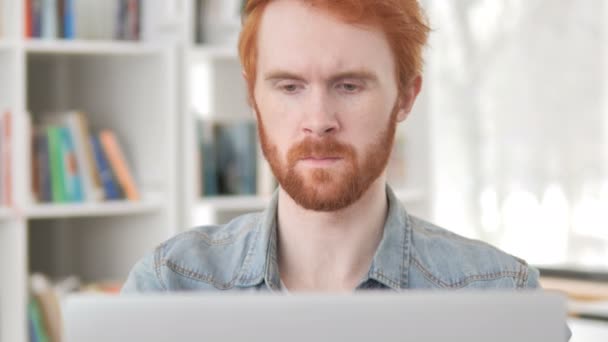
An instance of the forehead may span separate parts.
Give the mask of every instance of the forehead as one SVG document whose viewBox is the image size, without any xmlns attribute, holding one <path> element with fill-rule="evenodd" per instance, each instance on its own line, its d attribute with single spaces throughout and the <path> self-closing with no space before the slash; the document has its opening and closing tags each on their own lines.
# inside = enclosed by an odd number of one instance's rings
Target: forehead
<svg viewBox="0 0 608 342">
<path fill-rule="evenodd" d="M 275 68 L 304 73 L 327 74 L 355 69 L 365 69 L 378 73 L 380 77 L 394 75 L 394 59 L 386 36 L 379 28 L 359 26 L 342 22 L 328 13 L 296 0 L 278 0 L 270 3 L 264 11 L 258 36 L 258 71 L 262 72 L 266 70 Z"/>
</svg>

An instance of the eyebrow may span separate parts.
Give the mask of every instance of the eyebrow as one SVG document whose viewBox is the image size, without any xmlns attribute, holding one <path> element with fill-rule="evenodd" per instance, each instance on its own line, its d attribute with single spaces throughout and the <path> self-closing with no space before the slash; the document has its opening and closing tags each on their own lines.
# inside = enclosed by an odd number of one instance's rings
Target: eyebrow
<svg viewBox="0 0 608 342">
<path fill-rule="evenodd" d="M 338 80 L 351 78 L 358 79 L 375 82 L 379 80 L 376 74 L 370 71 L 361 69 L 362 70 L 356 70 L 340 72 L 331 76 L 329 79 L 332 83 Z M 274 70 L 266 73 L 264 79 L 268 81 L 269 80 L 276 80 L 287 79 L 301 81 L 305 81 L 304 77 L 301 76 L 295 73 L 283 70 Z"/>
</svg>

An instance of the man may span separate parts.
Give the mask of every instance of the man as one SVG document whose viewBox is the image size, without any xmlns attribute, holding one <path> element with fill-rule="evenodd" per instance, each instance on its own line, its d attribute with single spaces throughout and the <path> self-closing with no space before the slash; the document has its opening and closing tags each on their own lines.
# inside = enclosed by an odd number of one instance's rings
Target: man
<svg viewBox="0 0 608 342">
<path fill-rule="evenodd" d="M 386 168 L 394 138 L 396 125 L 407 118 L 421 88 L 422 51 L 429 31 L 416 0 L 251 0 L 247 3 L 239 50 L 252 106 L 255 112 L 263 152 L 280 184 L 266 212 L 241 216 L 225 225 L 198 228 L 179 235 L 162 244 L 135 266 L 123 288 L 124 292 L 194 290 L 305 291 L 349 291 L 367 289 L 403 290 L 413 288 L 445 289 L 490 288 L 526 289 L 538 287 L 538 272 L 523 261 L 481 242 L 465 239 L 407 214 L 386 182 Z"/>
</svg>

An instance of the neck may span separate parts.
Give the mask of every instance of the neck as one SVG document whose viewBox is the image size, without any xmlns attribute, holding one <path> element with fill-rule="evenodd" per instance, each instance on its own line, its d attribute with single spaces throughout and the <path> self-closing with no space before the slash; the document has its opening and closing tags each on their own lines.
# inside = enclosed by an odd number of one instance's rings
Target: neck
<svg viewBox="0 0 608 342">
<path fill-rule="evenodd" d="M 388 207 L 384 177 L 379 177 L 359 200 L 348 207 L 336 212 L 319 212 L 303 209 L 283 189 L 279 189 L 278 211 L 278 261 L 281 278 L 289 290 L 296 291 L 352 291 L 368 272 L 375 252 L 382 238 Z"/>
</svg>

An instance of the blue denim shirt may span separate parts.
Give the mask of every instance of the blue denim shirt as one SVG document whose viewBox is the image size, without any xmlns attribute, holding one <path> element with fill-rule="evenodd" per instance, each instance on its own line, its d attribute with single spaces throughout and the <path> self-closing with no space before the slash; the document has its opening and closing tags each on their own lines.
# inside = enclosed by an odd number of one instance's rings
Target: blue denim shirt
<svg viewBox="0 0 608 342">
<path fill-rule="evenodd" d="M 388 213 L 385 223 L 383 236 L 366 277 L 360 283 L 356 290 L 373 289 L 384 289 L 397 291 L 412 289 L 532 289 L 539 287 L 539 272 L 523 260 L 505 253 L 486 243 L 462 237 L 408 214 L 391 189 L 387 185 Z M 180 234 L 163 243 L 135 265 L 122 289 L 123 293 L 158 291 L 212 290 L 217 291 L 282 291 L 277 259 L 277 216 L 278 192 L 275 193 L 268 207 L 264 212 L 241 216 L 224 225 L 199 227 Z M 571 330 L 566 326 L 567 341 L 571 336 Z"/>
<path fill-rule="evenodd" d="M 357 289 L 389 289 L 393 290 L 414 289 L 522 289 L 538 287 L 539 272 L 520 259 L 505 253 L 486 243 L 464 238 L 408 214 L 391 189 L 387 185 L 388 211 L 383 236 L 366 277 L 362 279 Z M 224 225 L 199 227 L 180 234 L 163 243 L 136 264 L 123 287 L 122 292 L 215 290 L 281 291 L 277 257 L 277 213 L 278 191 L 264 212 L 241 216 Z"/>
</svg>

